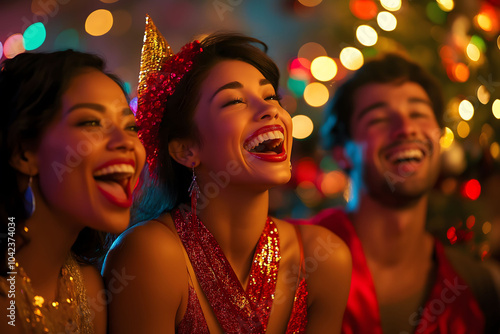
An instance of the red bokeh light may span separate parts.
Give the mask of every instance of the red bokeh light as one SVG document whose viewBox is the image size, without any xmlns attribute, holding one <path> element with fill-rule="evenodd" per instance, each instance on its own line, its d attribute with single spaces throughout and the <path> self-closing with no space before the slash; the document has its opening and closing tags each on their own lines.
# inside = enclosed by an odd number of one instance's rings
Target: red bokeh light
<svg viewBox="0 0 500 334">
<path fill-rule="evenodd" d="M 481 190 L 481 186 L 478 180 L 474 179 L 472 179 L 463 184 L 462 191 L 462 195 L 466 198 L 473 200 L 475 200 L 480 196 Z"/>
<path fill-rule="evenodd" d="M 377 4 L 372 0 L 351 0 L 349 4 L 350 9 L 354 16 L 355 16 L 360 19 L 365 20 L 369 20 L 374 18 L 377 14 L 378 8 L 377 9 Z"/>
</svg>

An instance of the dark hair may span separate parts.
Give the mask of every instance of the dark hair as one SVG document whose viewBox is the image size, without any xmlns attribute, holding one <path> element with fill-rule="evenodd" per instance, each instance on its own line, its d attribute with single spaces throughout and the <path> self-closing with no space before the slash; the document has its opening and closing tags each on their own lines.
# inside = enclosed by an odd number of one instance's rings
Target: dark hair
<svg viewBox="0 0 500 334">
<path fill-rule="evenodd" d="M 158 183 L 151 186 L 152 181 L 146 167 L 143 171 L 142 187 L 136 199 L 132 214 L 134 221 L 141 221 L 153 218 L 164 212 L 172 209 L 180 204 L 189 202 L 188 190 L 192 174 L 191 170 L 173 160 L 169 155 L 168 146 L 169 142 L 174 139 L 192 139 L 201 144 L 198 130 L 193 119 L 200 95 L 200 87 L 214 65 L 221 61 L 231 59 L 243 61 L 258 69 L 277 91 L 279 82 L 279 71 L 276 65 L 267 54 L 267 45 L 260 40 L 239 34 L 231 33 L 214 33 L 200 41 L 203 51 L 195 56 L 192 67 L 175 88 L 175 92 L 168 99 L 164 106 L 164 113 L 159 132 L 159 146 L 157 174 L 158 178 Z M 264 50 L 257 47 L 252 44 L 260 44 Z"/>
<path fill-rule="evenodd" d="M 321 131 L 324 148 L 329 149 L 336 145 L 344 145 L 347 139 L 351 138 L 350 125 L 354 104 L 354 95 L 357 89 L 369 83 L 389 83 L 402 84 L 406 82 L 414 82 L 418 84 L 425 90 L 431 101 L 436 119 L 441 128 L 443 125 L 443 101 L 440 84 L 418 64 L 413 62 L 398 54 L 389 53 L 377 58 L 368 61 L 348 79 L 338 87 L 333 98 L 330 106 L 326 111 L 326 119 Z"/>
<path fill-rule="evenodd" d="M 123 88 L 121 81 L 114 75 L 104 72 L 105 62 L 98 56 L 71 50 L 49 53 L 22 53 L 11 59 L 4 60 L 1 65 L 0 76 L 0 99 L 2 106 L 0 128 L 0 161 L 2 173 L 0 188 L 0 215 L 1 221 L 0 250 L 2 257 L 0 264 L 0 274 L 6 274 L 8 217 L 15 217 L 16 227 L 16 235 L 22 237 L 24 242 L 30 242 L 23 231 L 25 223 L 28 218 L 24 208 L 24 196 L 20 189 L 18 182 L 18 171 L 10 165 L 10 161 L 14 154 L 23 153 L 27 148 L 36 149 L 49 124 L 59 115 L 62 96 L 69 86 L 72 78 L 89 68 L 93 68 L 106 74 Z M 81 263 L 93 263 L 105 253 L 104 240 L 105 233 L 86 228 L 81 231 L 72 249 L 74 255 Z"/>
</svg>

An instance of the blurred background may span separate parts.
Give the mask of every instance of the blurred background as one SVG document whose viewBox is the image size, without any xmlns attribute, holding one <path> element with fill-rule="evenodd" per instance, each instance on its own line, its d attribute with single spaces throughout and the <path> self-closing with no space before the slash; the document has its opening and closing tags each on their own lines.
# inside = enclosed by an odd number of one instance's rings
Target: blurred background
<svg viewBox="0 0 500 334">
<path fill-rule="evenodd" d="M 441 140 L 443 165 L 441 176 L 430 201 L 428 228 L 448 244 L 462 245 L 480 258 L 500 257 L 500 0 L 161 0 L 24 0 L 14 1 L 0 0 L 0 60 L 28 51 L 52 51 L 70 48 L 99 54 L 107 60 L 109 69 L 125 80 L 131 97 L 135 97 L 145 17 L 149 13 L 176 53 L 187 41 L 199 35 L 219 30 L 238 31 L 260 39 L 268 44 L 270 56 L 276 61 L 282 73 L 281 86 L 282 103 L 291 114 L 294 122 L 293 177 L 287 185 L 271 191 L 271 211 L 280 218 L 305 218 L 326 207 L 345 205 L 349 181 L 328 153 L 321 149 L 318 131 L 323 121 L 323 112 L 338 82 L 362 65 L 365 60 L 382 52 L 400 52 L 408 55 L 434 74 L 442 84 L 446 99 L 445 134 Z"/>
</svg>

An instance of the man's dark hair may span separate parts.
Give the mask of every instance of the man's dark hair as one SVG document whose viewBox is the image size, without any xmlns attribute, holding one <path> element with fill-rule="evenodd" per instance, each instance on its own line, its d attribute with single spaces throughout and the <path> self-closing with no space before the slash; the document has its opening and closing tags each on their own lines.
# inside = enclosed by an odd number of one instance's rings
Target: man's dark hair
<svg viewBox="0 0 500 334">
<path fill-rule="evenodd" d="M 398 54 L 389 53 L 377 58 L 368 61 L 347 80 L 338 87 L 332 100 L 330 107 L 326 111 L 326 117 L 325 122 L 321 130 L 324 148 L 329 149 L 337 145 L 344 145 L 347 140 L 351 138 L 350 127 L 354 104 L 354 95 L 359 88 L 370 83 L 387 83 L 402 84 L 406 82 L 413 82 L 418 84 L 425 90 L 431 101 L 433 110 L 437 121 L 440 127 L 443 127 L 443 100 L 440 85 L 434 77 L 433 77 L 419 65 Z"/>
</svg>

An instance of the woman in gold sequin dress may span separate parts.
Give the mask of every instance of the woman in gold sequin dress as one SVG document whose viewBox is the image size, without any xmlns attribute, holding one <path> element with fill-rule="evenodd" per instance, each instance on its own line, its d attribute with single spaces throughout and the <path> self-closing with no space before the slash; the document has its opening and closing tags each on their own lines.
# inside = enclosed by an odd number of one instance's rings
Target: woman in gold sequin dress
<svg viewBox="0 0 500 334">
<path fill-rule="evenodd" d="M 100 231 L 119 233 L 125 229 L 130 219 L 131 194 L 144 164 L 145 151 L 137 136 L 137 127 L 124 92 L 117 77 L 105 72 L 103 60 L 96 56 L 67 50 L 53 53 L 24 53 L 3 62 L 0 74 L 0 97 L 2 121 L 0 127 L 0 143 L 2 179 L 0 209 L 2 233 L 1 238 L 2 255 L 0 285 L 0 333 L 106 333 L 106 296 L 99 273 L 91 264 L 102 256 L 104 236 Z"/>
<path fill-rule="evenodd" d="M 109 323 L 111 333 L 303 333 L 338 333 L 349 289 L 351 262 L 350 253 L 336 235 L 316 226 L 301 226 L 297 228 L 284 221 L 268 216 L 269 188 L 287 183 L 290 178 L 290 157 L 292 142 L 291 116 L 282 108 L 277 94 L 279 75 L 276 65 L 257 45 L 265 46 L 262 42 L 246 36 L 230 34 L 216 34 L 188 44 L 175 56 L 148 17 L 141 66 L 137 120 L 140 127 L 140 137 L 146 148 L 150 179 L 144 181 L 143 195 L 137 202 L 137 212 L 147 219 L 123 233 L 109 252 L 105 262 L 104 276 L 110 290 Z M 114 290 L 113 272 L 123 272 L 133 278 L 122 288 Z"/>
</svg>

